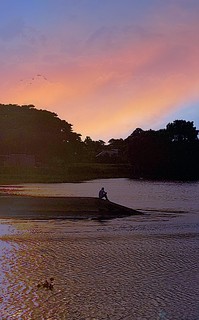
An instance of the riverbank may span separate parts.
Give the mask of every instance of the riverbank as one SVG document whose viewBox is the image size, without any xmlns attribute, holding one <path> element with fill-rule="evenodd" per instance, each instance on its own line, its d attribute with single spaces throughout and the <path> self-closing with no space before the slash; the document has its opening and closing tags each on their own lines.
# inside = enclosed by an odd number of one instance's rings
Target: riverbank
<svg viewBox="0 0 199 320">
<path fill-rule="evenodd" d="M 6 219 L 10 218 L 21 219 L 34 219 L 38 220 L 59 219 L 110 219 L 134 215 L 142 214 L 141 212 L 120 205 L 107 200 L 102 200 L 97 198 L 91 197 L 44 197 L 22 196 L 16 196 L 2 195 L 0 198 L 0 218 Z"/>
<path fill-rule="evenodd" d="M 105 163 L 76 163 L 72 164 L 65 164 L 61 165 L 55 164 L 50 166 L 27 168 L 29 167 L 0 167 L 0 185 L 24 184 L 25 183 L 70 183 L 83 182 L 91 180 L 100 179 L 125 178 L 137 180 L 154 181 L 160 181 L 176 182 L 180 181 L 185 182 L 197 182 L 198 180 L 196 176 L 191 178 L 183 179 L 183 177 L 174 177 L 173 179 L 169 179 L 164 177 L 144 176 L 141 176 L 133 174 L 133 169 L 131 165 L 127 163 L 126 164 L 122 163 L 111 164 Z"/>
<path fill-rule="evenodd" d="M 11 167 L 4 167 L 0 168 L 0 184 L 7 184 L 30 183 L 57 183 L 78 182 L 91 180 L 96 179 L 119 178 L 130 177 L 130 166 L 127 164 L 110 164 L 88 163 L 75 163 L 77 164 L 56 165 L 52 166 L 38 167 L 33 168 Z"/>
</svg>

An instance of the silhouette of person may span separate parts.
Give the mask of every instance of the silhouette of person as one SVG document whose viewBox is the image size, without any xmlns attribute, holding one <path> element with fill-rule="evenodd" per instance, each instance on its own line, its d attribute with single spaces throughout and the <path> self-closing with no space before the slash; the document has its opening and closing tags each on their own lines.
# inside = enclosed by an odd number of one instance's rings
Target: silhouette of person
<svg viewBox="0 0 199 320">
<path fill-rule="evenodd" d="M 106 198 L 104 199 L 108 200 L 107 193 L 107 191 L 106 193 L 103 186 L 99 192 L 99 198 L 101 199 Z"/>
</svg>

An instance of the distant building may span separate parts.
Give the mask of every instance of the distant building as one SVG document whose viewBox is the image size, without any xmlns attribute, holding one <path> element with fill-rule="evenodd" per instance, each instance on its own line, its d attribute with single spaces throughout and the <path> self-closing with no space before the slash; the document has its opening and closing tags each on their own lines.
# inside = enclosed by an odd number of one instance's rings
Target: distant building
<svg viewBox="0 0 199 320">
<path fill-rule="evenodd" d="M 34 155 L 20 154 L 10 154 L 8 155 L 0 155 L 0 166 L 3 167 L 22 167 L 31 168 L 36 166 L 36 162 L 35 157 Z"/>
<path fill-rule="evenodd" d="M 118 149 L 111 149 L 109 150 L 104 150 L 98 154 L 97 153 L 96 158 L 111 157 L 109 158 L 115 157 L 113 158 L 118 157 L 119 152 Z"/>
</svg>

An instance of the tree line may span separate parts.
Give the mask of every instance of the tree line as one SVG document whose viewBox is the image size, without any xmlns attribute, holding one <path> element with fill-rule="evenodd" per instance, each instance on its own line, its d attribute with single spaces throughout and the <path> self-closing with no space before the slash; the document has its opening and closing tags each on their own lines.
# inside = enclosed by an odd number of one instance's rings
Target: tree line
<svg viewBox="0 0 199 320">
<path fill-rule="evenodd" d="M 28 105 L 0 104 L 0 155 L 13 154 L 28 154 L 35 155 L 39 165 L 63 166 L 72 163 L 102 163 L 129 164 L 129 177 L 137 178 L 160 179 L 181 179 L 188 180 L 199 179 L 199 146 L 198 131 L 194 125 L 193 121 L 177 120 L 168 124 L 165 129 L 157 130 L 143 130 L 140 128 L 135 129 L 130 136 L 125 139 L 110 139 L 107 146 L 103 140 L 94 141 L 91 137 L 87 136 L 83 141 L 81 135 L 73 131 L 72 124 L 58 118 L 57 114 L 49 111 L 36 109 L 34 105 Z M 111 153 L 112 150 L 118 151 Z"/>
<path fill-rule="evenodd" d="M 176 120 L 172 123 L 167 124 L 166 128 L 157 131 L 151 130 L 145 131 L 138 128 L 125 140 L 128 146 L 128 156 L 129 160 L 132 165 L 132 175 L 135 176 L 147 178 L 165 179 L 194 180 L 199 179 L 199 148 L 198 131 L 194 126 L 192 121 Z"/>
</svg>

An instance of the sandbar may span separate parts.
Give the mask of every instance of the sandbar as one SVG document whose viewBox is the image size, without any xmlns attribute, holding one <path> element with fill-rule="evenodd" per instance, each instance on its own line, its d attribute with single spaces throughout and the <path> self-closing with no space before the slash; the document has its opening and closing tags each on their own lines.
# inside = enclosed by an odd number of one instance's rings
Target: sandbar
<svg viewBox="0 0 199 320">
<path fill-rule="evenodd" d="M 51 197 L 29 196 L 22 196 L 4 195 L 0 195 L 0 218 L 3 219 L 35 219 L 39 220 L 60 219 L 108 219 L 119 218 L 134 215 L 138 215 L 143 214 L 138 211 L 115 203 L 107 200 L 103 200 L 98 198 L 92 197 Z"/>
</svg>

